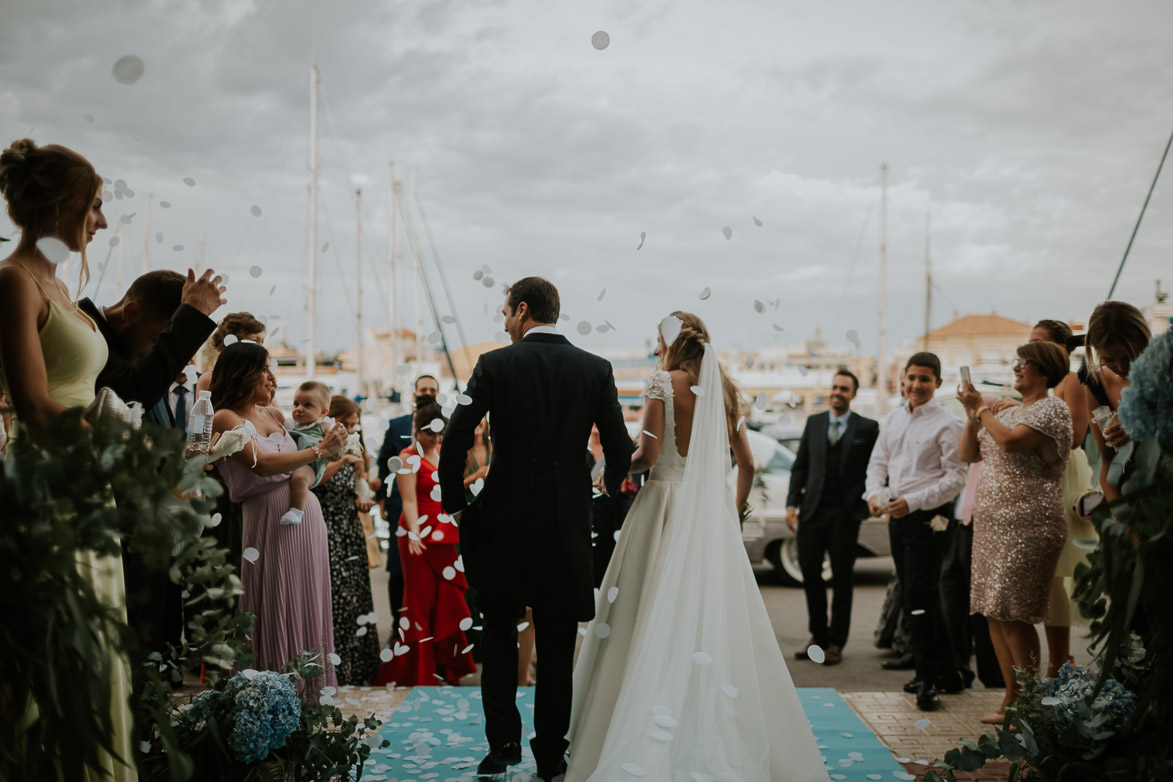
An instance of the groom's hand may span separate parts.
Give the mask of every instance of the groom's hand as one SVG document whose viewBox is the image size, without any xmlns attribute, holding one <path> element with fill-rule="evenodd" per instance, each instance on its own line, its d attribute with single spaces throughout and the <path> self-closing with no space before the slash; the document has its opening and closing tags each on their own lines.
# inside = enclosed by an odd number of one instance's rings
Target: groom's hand
<svg viewBox="0 0 1173 782">
<path fill-rule="evenodd" d="M 608 496 L 608 493 L 602 471 L 593 483 L 593 488 L 604 496 Z"/>
</svg>

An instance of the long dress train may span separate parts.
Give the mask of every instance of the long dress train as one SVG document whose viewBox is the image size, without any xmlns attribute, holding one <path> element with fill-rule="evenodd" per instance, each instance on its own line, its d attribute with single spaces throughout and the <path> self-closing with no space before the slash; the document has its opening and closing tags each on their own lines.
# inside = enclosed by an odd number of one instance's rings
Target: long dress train
<svg viewBox="0 0 1173 782">
<path fill-rule="evenodd" d="M 741 540 L 733 500 L 725 483 L 729 449 L 719 368 L 712 346 L 707 346 L 698 384 L 708 392 L 697 396 L 688 459 L 681 457 L 676 446 L 672 386 L 668 373 L 658 372 L 649 379 L 646 397 L 664 401 L 665 419 L 661 455 L 631 508 L 599 592 L 595 619 L 590 624 L 575 668 L 568 782 L 605 782 L 634 776 L 659 780 L 718 780 L 722 782 L 825 781 L 829 777 L 785 664 Z"/>
</svg>

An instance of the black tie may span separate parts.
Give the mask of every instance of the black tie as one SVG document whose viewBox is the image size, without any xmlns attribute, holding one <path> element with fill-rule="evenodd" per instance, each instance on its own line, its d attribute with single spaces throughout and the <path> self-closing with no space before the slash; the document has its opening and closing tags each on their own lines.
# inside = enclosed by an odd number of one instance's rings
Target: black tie
<svg viewBox="0 0 1173 782">
<path fill-rule="evenodd" d="M 186 388 L 184 385 L 176 386 L 175 392 L 177 396 L 177 400 L 175 406 L 175 423 L 183 435 L 187 436 L 186 393 Z"/>
</svg>

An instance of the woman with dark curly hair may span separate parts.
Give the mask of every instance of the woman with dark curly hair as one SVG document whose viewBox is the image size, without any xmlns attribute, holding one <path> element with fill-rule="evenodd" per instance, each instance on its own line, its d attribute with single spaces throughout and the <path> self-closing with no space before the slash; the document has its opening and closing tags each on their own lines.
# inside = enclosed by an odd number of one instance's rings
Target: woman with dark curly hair
<svg viewBox="0 0 1173 782">
<path fill-rule="evenodd" d="M 269 366 L 269 353 L 259 345 L 243 342 L 227 346 L 217 361 L 211 395 L 215 412 L 213 432 L 242 429 L 252 436 L 243 449 L 218 466 L 233 501 L 242 503 L 244 553 L 239 564 L 244 590 L 240 608 L 257 616 L 251 639 L 260 666 L 278 671 L 304 650 L 316 650 L 324 664 L 334 650 L 327 531 L 317 498 L 310 494 L 301 525 L 280 525 L 280 519 L 290 505 L 290 472 L 344 446 L 346 436 L 343 426 L 330 429 L 319 444 L 299 450 L 284 427 L 284 418 L 270 404 L 277 384 Z M 319 687 L 337 684 L 334 669 L 327 664 L 325 675 L 306 685 L 315 694 Z"/>
</svg>

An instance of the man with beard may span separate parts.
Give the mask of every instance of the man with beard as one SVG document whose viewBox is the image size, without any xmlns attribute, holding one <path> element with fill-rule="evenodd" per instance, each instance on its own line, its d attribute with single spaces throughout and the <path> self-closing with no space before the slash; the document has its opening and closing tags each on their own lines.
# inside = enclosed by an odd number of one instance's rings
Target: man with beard
<svg viewBox="0 0 1173 782">
<path fill-rule="evenodd" d="M 825 665 L 839 664 L 850 626 L 856 546 L 861 523 L 868 516 L 868 508 L 862 497 L 868 461 L 879 432 L 877 422 L 852 412 L 850 406 L 858 390 L 858 378 L 845 368 L 835 374 L 829 400 L 830 410 L 810 417 L 806 423 L 791 476 L 787 504 L 787 525 L 796 534 L 812 639 L 795 655 L 800 659 L 808 659 L 810 646 L 819 646 L 825 653 Z M 826 555 L 830 557 L 833 572 L 831 615 L 828 626 L 826 586 L 823 581 L 823 562 Z"/>
<path fill-rule="evenodd" d="M 402 500 L 395 480 L 388 466 L 388 461 L 413 442 L 413 414 L 410 412 L 402 416 L 391 419 L 377 458 L 378 476 L 382 484 L 376 494 L 382 517 L 394 531 L 402 511 Z M 393 538 L 387 556 L 386 570 L 389 574 L 388 591 L 394 626 L 398 624 L 399 614 L 403 599 L 404 583 L 403 570 Z M 415 382 L 413 409 L 428 401 L 435 401 L 439 393 L 438 381 L 432 375 L 421 375 Z"/>
</svg>

